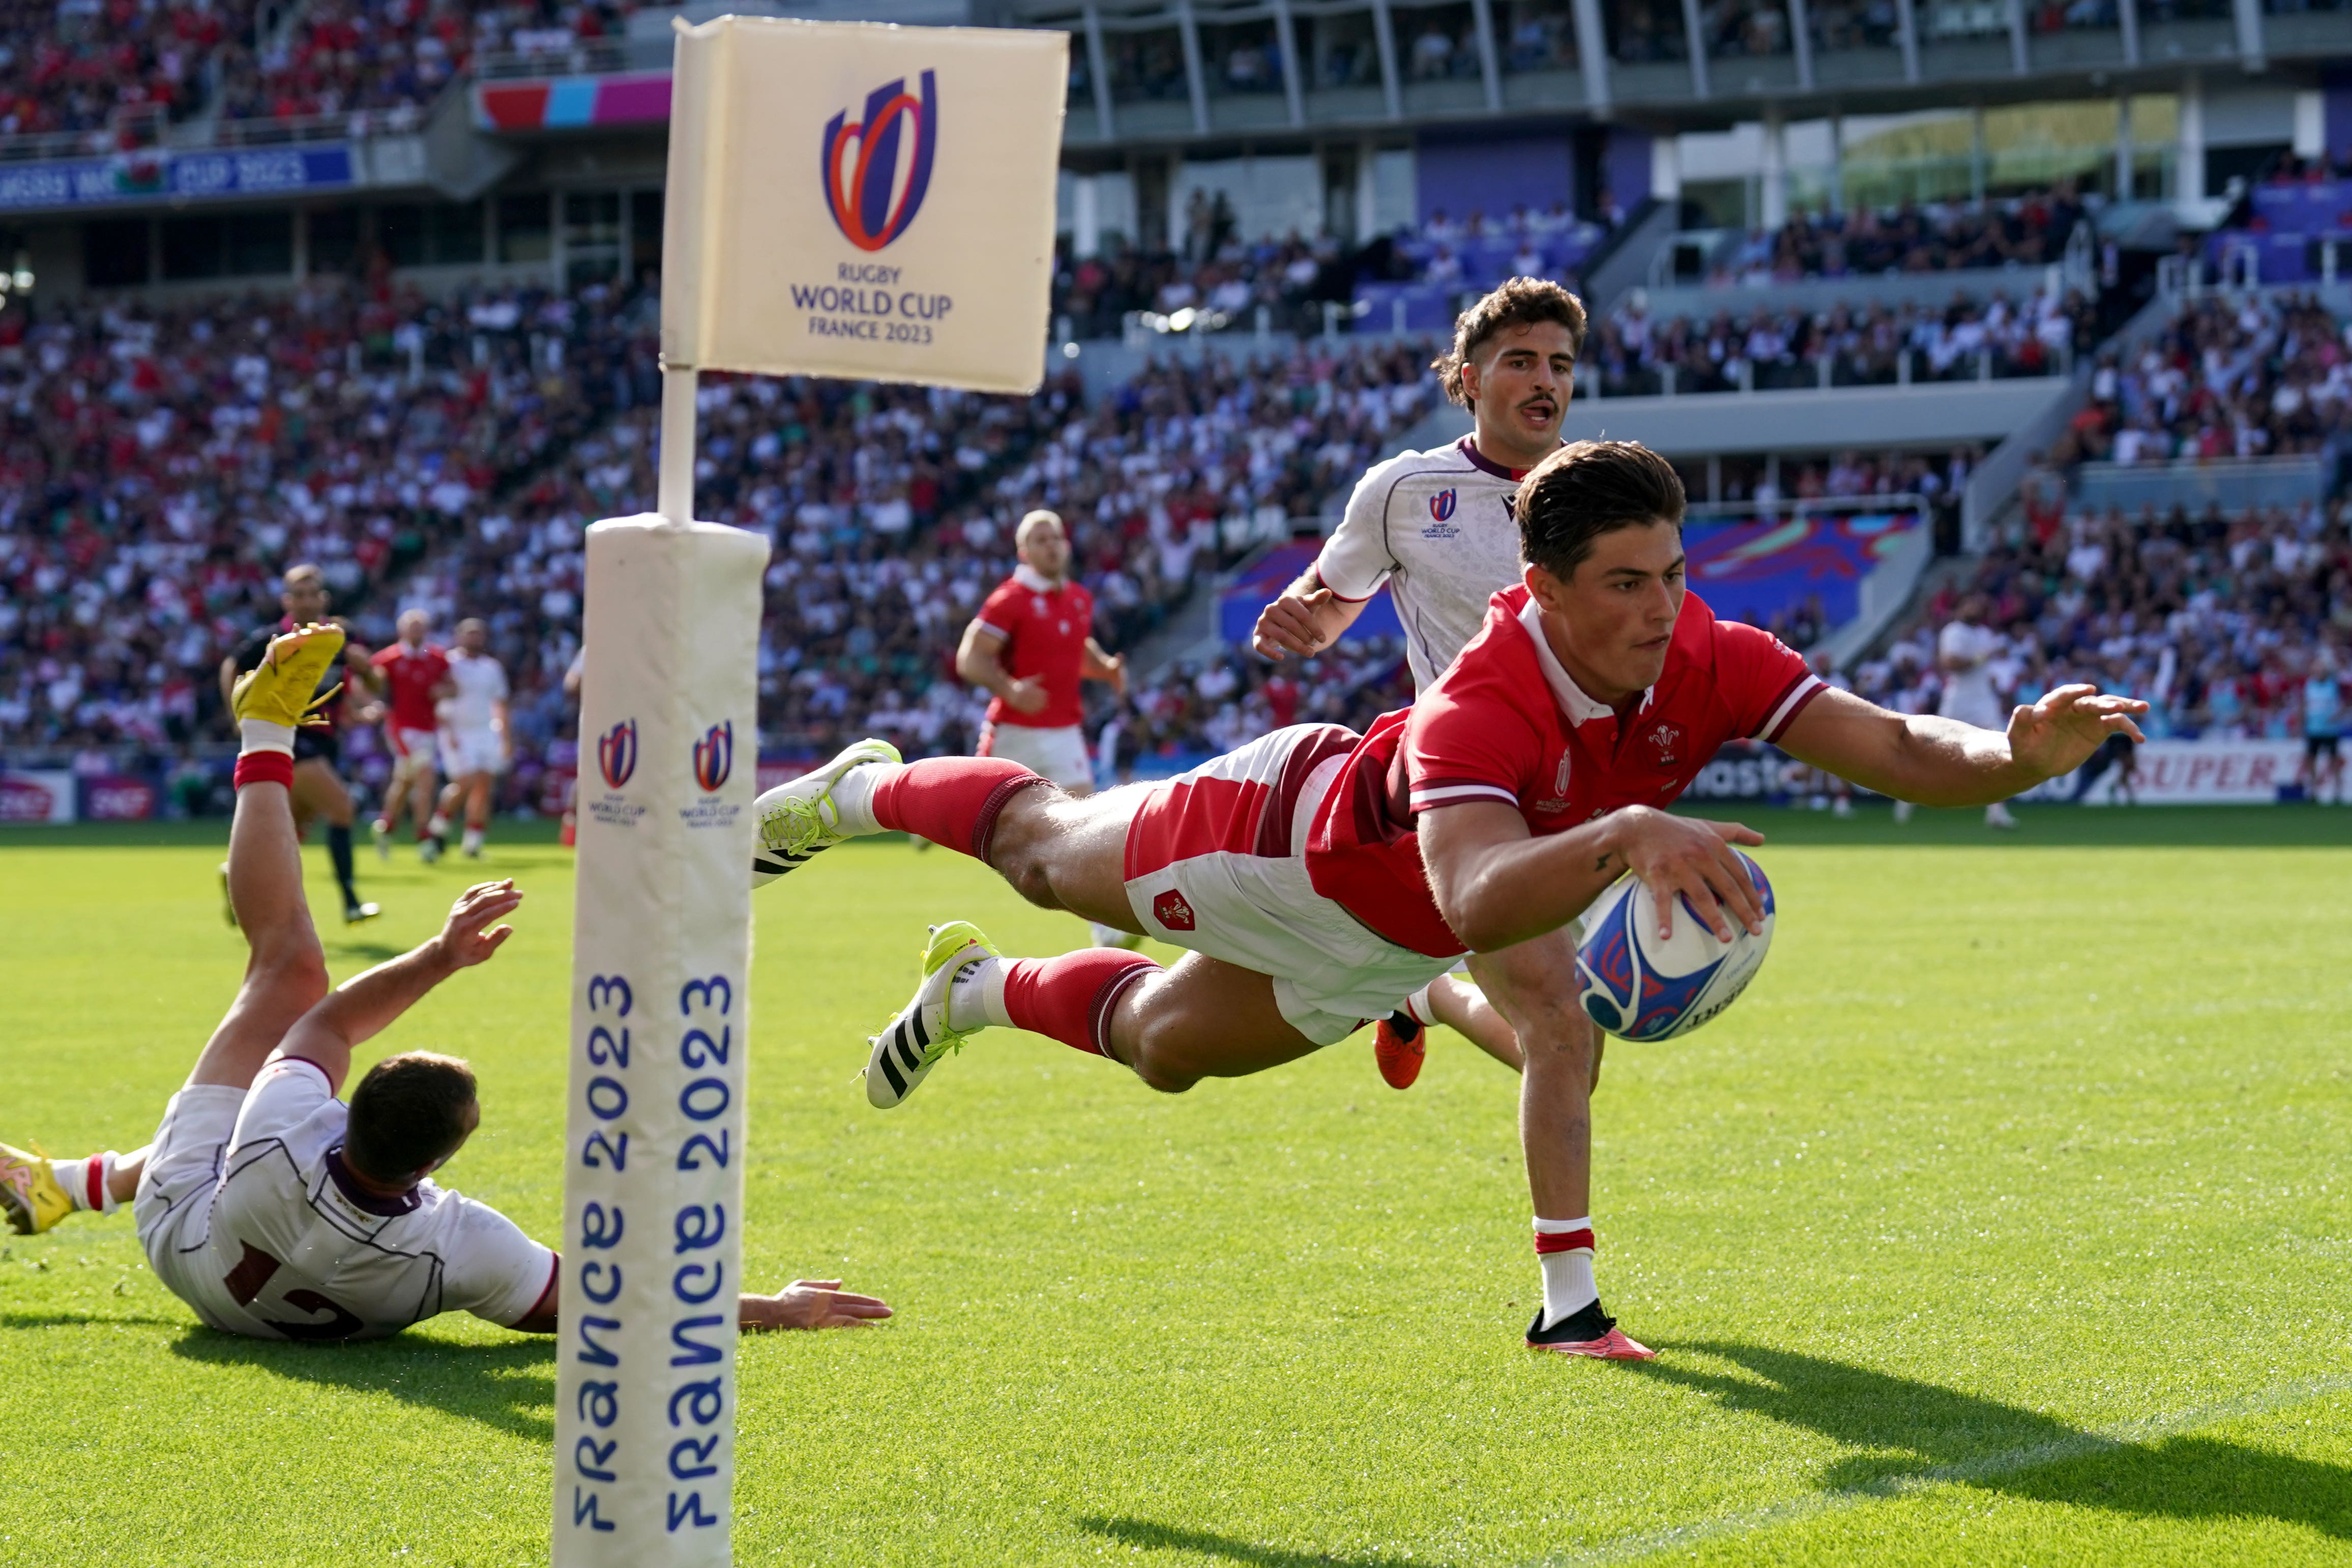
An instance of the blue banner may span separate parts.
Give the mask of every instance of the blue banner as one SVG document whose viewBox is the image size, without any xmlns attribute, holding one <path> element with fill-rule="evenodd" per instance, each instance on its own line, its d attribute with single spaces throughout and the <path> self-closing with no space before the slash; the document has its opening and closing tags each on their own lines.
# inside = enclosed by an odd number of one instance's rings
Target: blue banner
<svg viewBox="0 0 2352 1568">
<path fill-rule="evenodd" d="M 320 146 L 241 149 L 183 153 L 154 152 L 128 153 L 101 158 L 0 167 L 0 212 L 168 200 L 179 201 L 275 195 L 350 187 L 355 179 L 350 146 L 337 143 Z"/>
</svg>

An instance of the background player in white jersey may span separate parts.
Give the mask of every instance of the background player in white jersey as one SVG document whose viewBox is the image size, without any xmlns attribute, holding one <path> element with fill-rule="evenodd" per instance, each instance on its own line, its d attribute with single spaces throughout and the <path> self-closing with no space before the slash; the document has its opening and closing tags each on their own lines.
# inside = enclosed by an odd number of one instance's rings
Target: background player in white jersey
<svg viewBox="0 0 2352 1568">
<path fill-rule="evenodd" d="M 2005 639 L 1990 625 L 1990 607 L 1982 596 L 1973 593 L 1962 601 L 1953 620 L 1943 628 L 1937 640 L 1937 661 L 1944 680 L 1938 715 L 1982 728 L 2000 729 L 2007 724 L 2008 707 L 1994 685 L 1996 662 L 2006 653 Z M 2016 828 L 2016 820 L 2002 802 L 1988 804 L 1984 816 L 1988 826 L 2004 830 Z M 1896 821 L 1908 819 L 1909 802 L 1898 802 Z"/>
<path fill-rule="evenodd" d="M 336 1099 L 356 1046 L 382 1031 L 443 980 L 493 956 L 512 930 L 497 923 L 522 900 L 510 880 L 468 888 L 434 939 L 332 989 L 304 897 L 291 804 L 293 736 L 343 643 L 341 630 L 312 624 L 278 638 L 232 700 L 242 737 L 229 861 L 230 889 L 250 951 L 242 987 L 145 1149 L 54 1162 L 0 1145 L 0 1211 L 20 1234 L 47 1229 L 79 1209 L 113 1212 L 127 1200 L 155 1276 L 215 1330 L 265 1339 L 341 1340 L 383 1336 L 445 1312 L 460 1311 L 530 1333 L 557 1328 L 558 1258 L 494 1209 L 439 1186 L 428 1178 L 462 1146 L 480 1120 L 472 1072 L 461 1060 L 429 1052 L 405 1052 L 377 1062 L 345 1103 Z M 800 1281 L 778 1296 L 740 1298 L 745 1328 L 833 1326 L 889 1315 L 878 1300 L 838 1292 L 838 1281 Z"/>
<path fill-rule="evenodd" d="M 963 633 L 955 660 L 959 677 L 992 694 L 976 753 L 1015 761 L 1076 797 L 1094 789 L 1093 762 L 1082 726 L 1082 685 L 1086 680 L 1102 681 L 1124 696 L 1127 678 L 1123 658 L 1106 653 L 1092 635 L 1093 602 L 1090 591 L 1069 577 L 1071 549 L 1059 514 L 1042 508 L 1025 514 L 1015 531 L 1017 570 L 987 597 Z M 1138 940 L 1130 934 L 1097 924 L 1092 932 L 1098 946 L 1130 946 Z"/>
<path fill-rule="evenodd" d="M 1309 656 L 1329 647 L 1386 584 L 1403 626 L 1416 692 L 1427 687 L 1484 625 L 1491 594 L 1520 581 L 1519 530 L 1510 507 L 1521 477 L 1558 446 L 1586 328 L 1585 311 L 1576 296 L 1550 280 L 1517 277 L 1507 281 L 1457 318 L 1454 343 L 1433 365 L 1449 397 L 1473 413 L 1474 434 L 1444 447 L 1397 455 L 1371 468 L 1355 486 L 1341 523 L 1305 574 L 1261 613 L 1253 642 L 1265 657 Z M 1384 1080 L 1401 1089 L 1415 1081 L 1424 1056 L 1423 1025 L 1444 1021 L 1516 1070 L 1522 1061 L 1513 1031 L 1466 977 L 1449 976 L 1433 983 L 1380 1027 L 1374 1053 Z"/>
<path fill-rule="evenodd" d="M 429 829 L 436 856 L 445 842 L 452 814 L 463 806 L 466 823 L 461 847 L 467 858 L 478 858 L 490 813 L 496 778 L 507 767 L 511 755 L 508 706 L 509 685 L 502 665 L 488 651 L 488 627 L 479 619 L 467 619 L 457 629 L 457 645 L 450 653 L 446 678 L 450 690 L 437 706 L 439 747 L 443 771 L 447 779 Z"/>
</svg>

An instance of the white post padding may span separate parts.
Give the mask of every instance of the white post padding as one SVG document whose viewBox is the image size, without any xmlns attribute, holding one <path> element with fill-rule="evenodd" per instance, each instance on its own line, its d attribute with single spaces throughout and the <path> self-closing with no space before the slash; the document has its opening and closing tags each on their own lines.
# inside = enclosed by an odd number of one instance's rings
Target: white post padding
<svg viewBox="0 0 2352 1568">
<path fill-rule="evenodd" d="M 751 873 L 758 754 L 756 649 L 768 542 L 761 536 L 705 523 L 672 524 L 651 515 L 597 522 L 587 532 L 574 971 L 572 981 L 552 1542 L 558 1568 L 631 1568 L 730 1563 L 738 1296 L 741 1275 Z"/>
<path fill-rule="evenodd" d="M 1043 380 L 1069 39 L 1063 30 L 916 26 L 724 16 L 695 27 L 677 23 L 665 228 L 661 354 L 667 369 L 824 375 L 1028 393 Z"/>
</svg>

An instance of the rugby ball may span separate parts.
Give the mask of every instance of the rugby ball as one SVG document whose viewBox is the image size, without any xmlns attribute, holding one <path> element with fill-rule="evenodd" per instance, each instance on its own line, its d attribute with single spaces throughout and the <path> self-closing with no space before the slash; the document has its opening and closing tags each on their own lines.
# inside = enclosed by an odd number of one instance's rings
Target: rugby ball
<svg viewBox="0 0 2352 1568">
<path fill-rule="evenodd" d="M 1726 944 L 1707 930 L 1683 898 L 1668 937 L 1659 938 L 1657 904 L 1648 886 L 1630 874 L 1611 886 L 1584 915 L 1579 964 L 1584 1010 L 1604 1031 L 1632 1041 L 1669 1040 L 1696 1030 L 1733 1003 L 1760 967 L 1770 944 L 1775 916 L 1775 899 L 1766 873 L 1751 858 L 1735 849 L 1759 894 L 1763 915 L 1760 935 L 1751 935 L 1735 924 L 1735 939 Z"/>
</svg>

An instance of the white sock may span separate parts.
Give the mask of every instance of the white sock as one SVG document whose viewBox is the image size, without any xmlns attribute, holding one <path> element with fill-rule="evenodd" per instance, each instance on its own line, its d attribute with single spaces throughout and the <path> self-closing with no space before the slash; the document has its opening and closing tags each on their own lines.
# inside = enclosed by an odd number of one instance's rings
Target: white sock
<svg viewBox="0 0 2352 1568">
<path fill-rule="evenodd" d="M 1426 1027 L 1436 1022 L 1430 998 L 1431 986 L 1425 985 L 1406 998 L 1402 1008 L 1414 1020 Z"/>
<path fill-rule="evenodd" d="M 1535 1218 L 1534 1225 L 1543 1281 L 1544 1311 L 1540 1327 L 1548 1328 L 1599 1300 L 1594 1276 L 1591 1221 L 1589 1217 L 1560 1220 Z M 1582 1245 L 1569 1249 L 1544 1251 L 1546 1237 L 1569 1237 L 1581 1232 Z"/>
<path fill-rule="evenodd" d="M 119 1155 L 112 1150 L 82 1158 L 50 1161 L 53 1174 L 67 1192 L 77 1212 L 94 1208 L 89 1201 L 93 1175 L 100 1198 L 95 1211 L 111 1215 L 121 1207 L 110 1190 L 110 1178 Z"/>
<path fill-rule="evenodd" d="M 291 755 L 295 731 L 293 727 L 259 719 L 247 718 L 239 721 L 241 739 L 240 754 L 270 751 Z"/>
<path fill-rule="evenodd" d="M 427 830 L 429 836 L 436 838 L 446 837 L 449 825 L 448 820 L 444 813 L 436 811 L 430 820 Z"/>
<path fill-rule="evenodd" d="M 1088 921 L 1092 945 L 1098 947 L 1115 947 L 1123 946 L 1134 940 L 1134 935 L 1118 928 L 1097 922 Z"/>
<path fill-rule="evenodd" d="M 484 842 L 484 829 L 469 826 L 465 831 L 462 842 L 462 848 L 467 854 L 478 853 Z"/>
<path fill-rule="evenodd" d="M 877 833 L 882 831 L 873 810 L 874 793 L 880 785 L 904 772 L 906 765 L 877 762 L 854 768 L 831 788 L 831 799 L 837 813 L 840 831 L 850 837 Z"/>
<path fill-rule="evenodd" d="M 1012 1027 L 1004 1001 L 1006 960 L 992 956 L 971 964 L 960 972 L 950 987 L 946 1018 L 948 1028 L 961 1033 L 986 1027 Z"/>
</svg>

